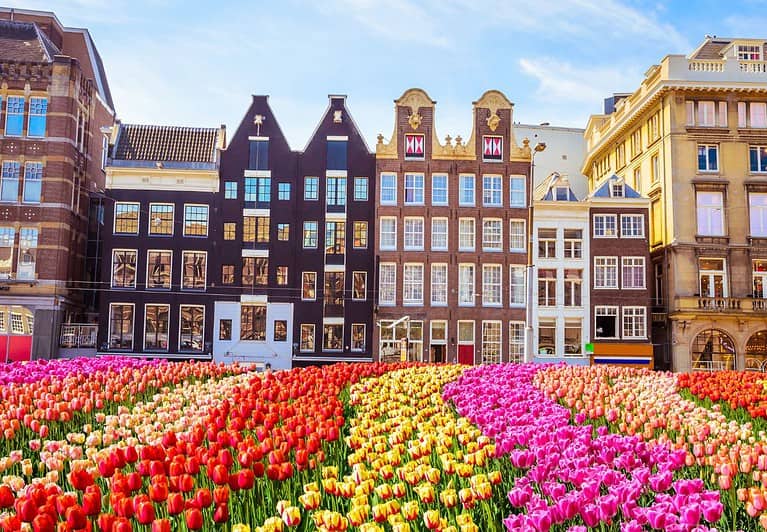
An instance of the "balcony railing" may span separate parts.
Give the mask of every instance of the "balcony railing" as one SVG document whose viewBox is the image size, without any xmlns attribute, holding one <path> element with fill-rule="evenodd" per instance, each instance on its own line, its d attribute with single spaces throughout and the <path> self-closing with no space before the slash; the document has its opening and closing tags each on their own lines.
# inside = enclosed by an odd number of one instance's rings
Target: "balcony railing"
<svg viewBox="0 0 767 532">
<path fill-rule="evenodd" d="M 90 324 L 70 324 L 61 325 L 60 341 L 59 346 L 63 348 L 95 348 L 97 343 L 98 325 Z"/>
<path fill-rule="evenodd" d="M 675 311 L 691 311 L 718 312 L 722 313 L 731 312 L 756 313 L 767 313 L 767 299 L 747 297 L 702 297 L 698 296 L 686 297 L 676 297 Z"/>
</svg>

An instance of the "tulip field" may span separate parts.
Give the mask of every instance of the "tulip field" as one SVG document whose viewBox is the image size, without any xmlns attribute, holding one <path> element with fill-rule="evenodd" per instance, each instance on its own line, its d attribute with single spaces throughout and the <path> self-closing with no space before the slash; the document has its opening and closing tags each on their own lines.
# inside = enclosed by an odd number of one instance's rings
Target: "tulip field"
<svg viewBox="0 0 767 532">
<path fill-rule="evenodd" d="M 264 374 L 243 366 L 106 357 L 0 365 L 0 526 L 1 530 L 147 532 L 214 530 L 241 532 L 274 531 L 553 531 L 719 531 L 767 529 L 767 382 L 760 374 L 731 372 L 675 374 L 608 366 L 515 365 L 340 364 Z"/>
</svg>

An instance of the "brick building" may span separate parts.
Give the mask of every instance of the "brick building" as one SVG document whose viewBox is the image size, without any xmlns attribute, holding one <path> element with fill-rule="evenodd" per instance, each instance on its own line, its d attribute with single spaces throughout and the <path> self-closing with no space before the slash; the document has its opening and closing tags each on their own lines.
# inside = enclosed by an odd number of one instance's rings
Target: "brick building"
<svg viewBox="0 0 767 532">
<path fill-rule="evenodd" d="M 524 348 L 526 245 L 527 241 L 531 151 L 527 142 L 519 148 L 513 129 L 513 104 L 499 91 L 487 91 L 473 106 L 472 132 L 468 140 L 446 136 L 444 145 L 438 140 L 435 122 L 435 103 L 422 89 L 408 89 L 395 103 L 395 126 L 388 144 L 380 134 L 376 150 L 376 251 L 377 289 L 374 342 L 374 356 L 379 359 L 406 355 L 409 360 L 477 362 L 499 362 L 518 358 Z"/>
<path fill-rule="evenodd" d="M 106 140 L 100 129 L 113 123 L 114 111 L 104 68 L 88 30 L 64 27 L 53 13 L 0 8 L 0 156 L 2 168 L 0 187 L 0 335 L 0 361 L 50 357 L 58 351 L 59 326 L 62 322 L 83 321 L 92 315 L 96 263 L 86 264 L 98 254 L 87 257 L 91 201 L 104 187 L 103 158 Z M 91 335 L 88 341 L 95 345 L 95 336 Z"/>
</svg>

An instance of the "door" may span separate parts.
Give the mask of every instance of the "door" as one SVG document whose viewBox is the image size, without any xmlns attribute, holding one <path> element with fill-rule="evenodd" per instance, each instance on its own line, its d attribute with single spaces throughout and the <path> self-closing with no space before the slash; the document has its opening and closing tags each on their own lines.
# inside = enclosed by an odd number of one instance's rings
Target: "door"
<svg viewBox="0 0 767 532">
<path fill-rule="evenodd" d="M 474 363 L 474 345 L 458 345 L 458 361 L 460 364 L 473 365 Z"/>
</svg>

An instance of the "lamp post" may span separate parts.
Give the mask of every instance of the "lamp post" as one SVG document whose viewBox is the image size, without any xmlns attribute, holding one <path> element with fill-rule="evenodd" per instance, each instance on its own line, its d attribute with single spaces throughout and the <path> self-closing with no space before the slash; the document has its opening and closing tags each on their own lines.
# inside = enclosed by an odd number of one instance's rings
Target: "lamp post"
<svg viewBox="0 0 767 532">
<path fill-rule="evenodd" d="M 530 183 L 529 192 L 528 221 L 527 265 L 526 308 L 525 340 L 524 361 L 526 363 L 532 362 L 533 358 L 534 344 L 534 337 L 532 324 L 533 320 L 533 284 L 534 280 L 533 249 L 533 199 L 532 192 L 534 188 L 534 173 L 535 165 L 534 163 L 536 154 L 545 150 L 546 144 L 542 142 L 538 142 L 533 149 L 531 153 Z"/>
</svg>

